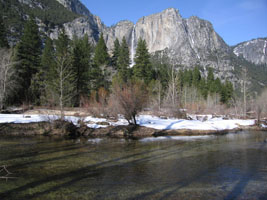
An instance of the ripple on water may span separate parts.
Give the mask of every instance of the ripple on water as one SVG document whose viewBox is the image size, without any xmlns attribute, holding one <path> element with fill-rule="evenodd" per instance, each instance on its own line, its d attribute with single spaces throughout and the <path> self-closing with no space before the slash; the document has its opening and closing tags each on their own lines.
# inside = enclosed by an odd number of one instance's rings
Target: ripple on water
<svg viewBox="0 0 267 200">
<path fill-rule="evenodd" d="M 156 141 L 173 140 L 183 140 L 187 141 L 203 139 L 210 139 L 214 137 L 215 136 L 210 135 L 207 135 L 203 136 L 166 136 L 154 137 L 144 138 L 139 141 L 144 142 L 152 142 Z"/>
</svg>

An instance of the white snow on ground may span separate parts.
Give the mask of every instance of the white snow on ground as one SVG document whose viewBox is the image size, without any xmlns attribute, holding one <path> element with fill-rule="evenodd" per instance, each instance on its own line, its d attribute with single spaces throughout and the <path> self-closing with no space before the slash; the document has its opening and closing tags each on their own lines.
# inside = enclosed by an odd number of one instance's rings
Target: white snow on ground
<svg viewBox="0 0 267 200">
<path fill-rule="evenodd" d="M 255 120 L 240 120 L 236 119 L 228 120 L 224 120 L 221 118 L 213 118 L 209 115 L 207 116 L 207 120 L 205 121 L 196 120 L 196 118 L 193 120 L 176 119 L 172 118 L 168 119 L 161 119 L 161 118 L 149 115 L 140 115 L 137 119 L 137 123 L 142 126 L 148 127 L 161 130 L 183 129 L 198 130 L 219 130 L 232 129 L 236 128 L 240 125 L 246 126 L 255 124 Z M 34 122 L 49 121 L 54 120 L 59 118 L 58 116 L 48 115 L 33 115 L 11 114 L 0 114 L 0 123 L 29 123 Z M 95 128 L 106 127 L 106 125 L 99 125 L 95 123 L 100 122 L 107 122 L 107 119 L 101 118 L 87 117 L 82 119 L 78 117 L 68 116 L 65 119 L 73 122 L 76 126 L 79 120 L 83 120 L 87 125 L 88 127 Z M 124 119 L 120 119 L 116 122 L 108 122 L 114 126 L 123 125 L 127 125 L 127 121 Z"/>
<path fill-rule="evenodd" d="M 221 118 L 211 118 L 206 121 L 203 122 L 198 120 L 194 120 L 174 119 L 160 119 L 160 118 L 147 115 L 141 115 L 138 119 L 138 123 L 142 126 L 148 127 L 156 129 L 163 129 L 167 130 L 176 129 L 180 129 L 201 130 L 218 130 L 233 129 L 238 127 L 238 125 L 251 125 L 255 124 L 255 120 L 224 120 Z"/>
<path fill-rule="evenodd" d="M 267 125 L 263 124 L 261 124 L 262 129 L 263 128 L 267 128 Z"/>
</svg>

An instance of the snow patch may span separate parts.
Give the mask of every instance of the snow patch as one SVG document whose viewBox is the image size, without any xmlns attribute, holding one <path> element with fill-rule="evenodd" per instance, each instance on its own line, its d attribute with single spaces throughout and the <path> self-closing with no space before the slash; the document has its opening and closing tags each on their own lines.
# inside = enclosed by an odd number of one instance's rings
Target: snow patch
<svg viewBox="0 0 267 200">
<path fill-rule="evenodd" d="M 229 130 L 237 128 L 241 125 L 242 126 L 249 126 L 255 124 L 255 120 L 241 120 L 237 119 L 225 120 L 222 117 L 214 118 L 210 115 L 190 116 L 194 120 L 177 119 L 173 118 L 163 119 L 159 117 L 148 115 L 141 115 L 137 117 L 137 123 L 141 126 L 162 130 L 177 130 L 181 129 L 196 130 L 224 130 L 229 129 Z M 0 114 L 0 123 L 30 123 L 35 122 L 52 121 L 60 118 L 59 116 L 51 115 L 33 115 L 11 114 Z M 122 118 L 115 122 L 109 122 L 107 119 L 90 117 L 82 118 L 71 116 L 67 116 L 64 118 L 68 121 L 72 122 L 76 125 L 79 125 L 79 120 L 83 120 L 86 125 L 91 128 L 96 128 L 107 127 L 107 125 L 99 125 L 98 122 L 107 122 L 113 126 L 126 125 L 128 124 L 126 120 Z"/>
</svg>

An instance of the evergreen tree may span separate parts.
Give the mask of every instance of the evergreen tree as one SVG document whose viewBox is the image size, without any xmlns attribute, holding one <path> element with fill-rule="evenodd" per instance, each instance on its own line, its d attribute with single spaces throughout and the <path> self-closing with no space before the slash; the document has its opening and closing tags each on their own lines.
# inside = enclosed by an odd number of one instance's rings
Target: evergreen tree
<svg viewBox="0 0 267 200">
<path fill-rule="evenodd" d="M 6 31 L 5 26 L 3 22 L 2 16 L 0 16 L 0 48 L 7 48 L 9 47 L 8 42 L 6 36 Z"/>
<path fill-rule="evenodd" d="M 203 99 L 207 99 L 208 93 L 208 87 L 205 79 L 201 79 L 200 84 L 200 91 L 201 95 L 205 98 Z"/>
<path fill-rule="evenodd" d="M 216 92 L 215 91 L 214 84 L 213 85 L 214 81 L 214 77 L 213 70 L 212 68 L 208 68 L 207 84 L 208 91 L 212 93 Z"/>
<path fill-rule="evenodd" d="M 43 53 L 41 59 L 41 69 L 45 74 L 46 80 L 50 80 L 54 78 L 55 74 L 55 50 L 53 45 L 53 41 L 48 37 L 46 39 L 44 48 Z"/>
<path fill-rule="evenodd" d="M 112 60 L 111 58 L 112 62 L 112 66 L 116 69 L 118 69 L 118 60 L 120 52 L 120 43 L 117 37 L 115 41 L 114 40 L 114 45 L 112 55 Z"/>
<path fill-rule="evenodd" d="M 193 86 L 198 87 L 199 87 L 199 85 L 201 78 L 201 74 L 198 67 L 195 67 L 193 71 L 192 78 L 192 82 Z"/>
<path fill-rule="evenodd" d="M 89 85 L 90 77 L 89 79 L 90 74 L 89 74 L 92 67 L 92 54 L 93 50 L 92 46 L 89 42 L 88 39 L 88 35 L 86 35 L 81 39 L 74 39 L 74 43 L 73 50 L 72 54 L 73 54 L 72 66 L 75 73 L 76 85 L 76 92 L 75 105 L 78 106 L 80 102 L 80 98 L 83 96 L 88 96 L 89 94 Z"/>
<path fill-rule="evenodd" d="M 150 61 L 150 56 L 147 48 L 146 41 L 140 38 L 138 41 L 136 52 L 135 59 L 134 58 L 135 64 L 133 69 L 134 77 L 135 77 L 139 79 L 144 80 L 147 85 L 153 78 L 153 74 L 152 65 Z"/>
<path fill-rule="evenodd" d="M 15 62 L 16 61 L 20 62 L 16 65 L 16 69 L 17 73 L 21 80 L 20 81 L 21 88 L 18 92 L 18 97 L 17 101 L 20 102 L 26 101 L 33 102 L 34 100 L 30 94 L 30 90 L 31 82 L 34 74 L 35 75 L 39 70 L 40 65 L 41 45 L 41 40 L 39 34 L 38 27 L 35 22 L 33 18 L 30 18 L 27 22 L 25 26 L 23 34 L 21 40 L 18 44 L 16 48 Z"/>
<path fill-rule="evenodd" d="M 221 80 L 217 77 L 214 82 L 213 85 L 215 86 L 213 87 L 214 89 L 213 88 L 214 92 L 215 92 L 219 94 L 221 90 L 222 84 L 221 85 Z"/>
<path fill-rule="evenodd" d="M 184 73 L 184 82 L 187 86 L 191 87 L 192 86 L 193 78 L 193 74 L 192 70 L 188 69 L 190 70 L 185 70 Z"/>
<path fill-rule="evenodd" d="M 220 93 L 221 95 L 221 99 L 220 101 L 225 104 L 229 104 L 229 102 L 233 96 L 233 87 L 232 83 L 227 80 L 223 86 L 222 85 Z"/>
<path fill-rule="evenodd" d="M 122 42 L 120 49 L 118 59 L 117 61 L 118 71 L 119 78 L 124 82 L 126 83 L 127 81 L 130 77 L 130 72 L 129 68 L 130 62 L 129 53 L 129 49 L 127 44 L 126 39 L 124 36 Z"/>
<path fill-rule="evenodd" d="M 41 66 L 40 71 L 39 73 L 42 80 L 39 82 L 41 83 L 39 87 L 40 89 L 40 103 L 43 104 L 47 102 L 48 102 L 49 98 L 51 101 L 51 97 L 48 96 L 50 90 L 49 86 L 51 86 L 51 84 L 56 77 L 56 69 L 55 54 L 55 50 L 53 45 L 53 41 L 48 37 L 46 39 L 44 48 L 43 53 L 41 59 Z"/>
<path fill-rule="evenodd" d="M 101 34 L 98 42 L 95 48 L 94 63 L 94 64 L 98 66 L 105 65 L 109 63 L 109 56 L 108 54 L 106 45 L 104 39 L 103 34 Z"/>
</svg>

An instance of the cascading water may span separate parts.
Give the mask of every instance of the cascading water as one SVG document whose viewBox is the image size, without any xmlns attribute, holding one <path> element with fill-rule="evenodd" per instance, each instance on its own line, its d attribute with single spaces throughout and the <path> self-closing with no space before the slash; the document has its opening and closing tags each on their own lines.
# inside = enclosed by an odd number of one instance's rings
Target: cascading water
<svg viewBox="0 0 267 200">
<path fill-rule="evenodd" d="M 267 44 L 267 40 L 265 40 L 263 51 L 263 54 L 266 55 L 267 55 L 266 52 L 267 54 L 266 50 Z"/>
<path fill-rule="evenodd" d="M 132 33 L 131 38 L 132 36 L 131 45 L 131 62 L 130 67 L 133 67 L 135 63 L 134 64 L 135 49 L 135 24 L 132 31 Z"/>
</svg>

